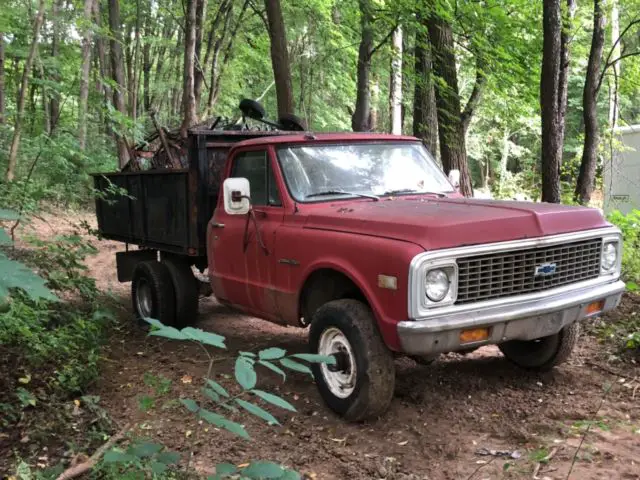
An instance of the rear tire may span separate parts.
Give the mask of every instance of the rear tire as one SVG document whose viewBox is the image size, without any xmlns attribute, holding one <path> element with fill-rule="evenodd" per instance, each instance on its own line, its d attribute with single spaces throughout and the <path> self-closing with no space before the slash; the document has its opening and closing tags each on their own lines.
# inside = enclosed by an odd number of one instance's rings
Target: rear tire
<svg viewBox="0 0 640 480">
<path fill-rule="evenodd" d="M 142 322 L 144 318 L 154 318 L 169 326 L 175 325 L 175 293 L 169 271 L 165 265 L 156 261 L 145 261 L 137 264 L 132 278 L 132 304 L 137 319 Z"/>
<path fill-rule="evenodd" d="M 168 257 L 162 259 L 162 263 L 166 266 L 170 274 L 175 294 L 175 326 L 179 328 L 195 324 L 197 321 L 199 302 L 199 283 L 188 263 L 179 258 Z"/>
<path fill-rule="evenodd" d="M 312 317 L 309 340 L 311 352 L 327 355 L 342 353 L 336 368 L 322 364 L 313 364 L 312 369 L 321 395 L 329 408 L 349 421 L 360 421 L 381 415 L 386 411 L 392 400 L 395 383 L 395 367 L 392 353 L 385 345 L 377 329 L 374 316 L 368 306 L 356 300 L 344 299 L 329 302 L 318 309 Z"/>
<path fill-rule="evenodd" d="M 570 356 L 577 342 L 580 330 L 580 326 L 578 322 L 574 322 L 556 334 L 534 340 L 527 341 L 515 340 L 498 345 L 505 357 L 520 367 L 531 370 L 544 371 L 548 371 L 557 366 L 565 362 Z"/>
</svg>

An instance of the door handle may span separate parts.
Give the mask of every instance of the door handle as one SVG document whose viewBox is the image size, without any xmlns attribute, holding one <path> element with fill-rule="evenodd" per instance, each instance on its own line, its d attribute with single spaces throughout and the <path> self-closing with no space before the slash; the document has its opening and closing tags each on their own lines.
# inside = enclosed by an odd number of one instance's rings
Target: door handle
<svg viewBox="0 0 640 480">
<path fill-rule="evenodd" d="M 224 228 L 225 226 L 226 225 L 222 223 L 212 222 L 211 223 L 211 227 L 214 228 Z"/>
</svg>

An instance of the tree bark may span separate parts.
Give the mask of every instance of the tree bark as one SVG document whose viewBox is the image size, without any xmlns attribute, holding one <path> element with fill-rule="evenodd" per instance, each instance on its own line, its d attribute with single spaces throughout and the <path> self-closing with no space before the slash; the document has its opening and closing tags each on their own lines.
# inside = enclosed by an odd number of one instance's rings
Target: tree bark
<svg viewBox="0 0 640 480">
<path fill-rule="evenodd" d="M 5 124 L 5 67 L 4 69 L 5 59 L 4 33 L 0 31 L 0 125 Z"/>
<path fill-rule="evenodd" d="M 62 23 L 60 18 L 58 18 L 63 4 L 63 0 L 54 0 L 52 7 L 52 27 L 51 58 L 56 59 L 59 55 L 61 34 L 60 29 Z M 53 134 L 52 130 L 58 122 L 60 114 L 60 98 L 58 93 L 54 92 L 49 101 L 49 128 L 48 133 Z M 58 65 L 56 65 L 54 69 L 53 80 L 58 84 L 61 80 Z"/>
<path fill-rule="evenodd" d="M 613 47 L 612 58 L 617 59 L 620 58 L 621 53 L 620 42 L 618 41 L 620 34 L 618 0 L 611 0 L 611 43 Z M 619 100 L 618 86 L 615 80 L 610 83 L 609 110 L 608 120 L 610 129 L 614 129 L 617 125 L 619 114 L 618 110 Z M 611 65 L 615 79 L 620 78 L 620 62 L 616 60 Z"/>
<path fill-rule="evenodd" d="M 282 14 L 280 0 L 265 0 L 265 4 L 270 41 L 271 47 L 270 46 L 272 65 L 274 75 L 278 110 L 278 116 L 294 113 L 294 105 L 290 67 L 285 26 Z"/>
<path fill-rule="evenodd" d="M 473 191 L 467 161 L 464 126 L 462 120 L 460 99 L 459 95 L 452 26 L 434 11 L 430 14 L 428 22 L 428 30 L 432 51 L 433 70 L 439 81 L 436 82 L 435 89 L 441 157 L 444 170 L 447 175 L 451 170 L 456 169 L 460 171 L 460 192 L 466 196 L 473 196 Z"/>
<path fill-rule="evenodd" d="M 415 83 L 413 111 L 413 135 L 421 139 L 431 154 L 435 156 L 437 151 L 438 134 L 437 115 L 432 68 L 431 52 L 426 22 L 421 20 L 416 33 L 416 42 L 414 55 Z"/>
<path fill-rule="evenodd" d="M 597 153 L 599 142 L 599 128 L 597 114 L 597 102 L 599 78 L 605 39 L 605 26 L 606 20 L 603 10 L 601 0 L 594 0 L 594 20 L 591 45 L 583 94 L 583 114 L 585 129 L 585 135 L 582 159 L 574 197 L 580 204 L 585 205 L 590 201 L 594 186 L 597 161 Z"/>
<path fill-rule="evenodd" d="M 183 119 L 181 127 L 181 135 L 186 138 L 188 129 L 197 123 L 197 118 L 195 92 L 195 79 L 194 81 L 195 69 L 196 39 L 196 22 L 197 0 L 187 0 L 185 30 L 184 55 L 183 86 L 182 106 L 183 112 Z"/>
<path fill-rule="evenodd" d="M 196 60 L 195 65 L 194 92 L 197 109 L 199 109 L 204 79 L 204 74 L 205 66 L 201 55 L 202 51 L 203 28 L 204 20 L 206 14 L 207 0 L 197 0 L 196 17 L 195 60 Z"/>
<path fill-rule="evenodd" d="M 111 72 L 115 85 L 113 91 L 113 102 L 117 111 L 125 117 L 127 114 L 127 108 L 124 96 L 125 83 L 124 62 L 122 47 L 122 30 L 120 16 L 120 9 L 119 0 L 109 0 L 109 23 L 111 35 L 110 47 L 111 67 Z M 117 142 L 119 165 L 121 169 L 126 165 L 129 160 L 129 153 L 124 135 L 121 130 L 122 126 L 118 126 L 117 131 L 115 133 Z"/>
<path fill-rule="evenodd" d="M 88 98 L 89 90 L 89 81 L 91 62 L 91 50 L 92 30 L 90 26 L 92 22 L 93 0 L 85 0 L 84 5 L 84 11 L 85 31 L 83 35 L 82 46 L 82 58 L 80 86 L 78 120 L 79 134 L 78 132 L 80 150 L 84 152 L 86 145 L 87 123 Z"/>
<path fill-rule="evenodd" d="M 37 49 L 40 30 L 43 24 L 45 3 L 44 0 L 39 0 L 37 12 L 33 28 L 32 40 L 28 55 L 25 63 L 17 102 L 15 123 L 13 135 L 8 158 L 8 165 L 6 173 L 6 178 L 7 182 L 12 182 L 15 178 L 15 171 L 17 163 L 17 156 L 20 143 L 23 124 L 25 104 L 29 86 L 29 78 L 35 57 L 37 53 Z"/>
<path fill-rule="evenodd" d="M 357 66 L 357 80 L 356 101 L 355 110 L 352 116 L 352 129 L 357 132 L 368 131 L 372 128 L 369 122 L 371 106 L 370 84 L 371 54 L 373 47 L 374 36 L 373 35 L 373 8 L 370 0 L 359 0 L 361 32 L 361 38 L 359 46 Z"/>
<path fill-rule="evenodd" d="M 566 110 L 568 66 L 569 56 L 569 33 L 564 25 L 560 0 L 543 0 L 543 52 L 540 87 L 540 94 L 542 137 L 541 159 L 542 189 L 542 200 L 546 202 L 559 203 L 561 198 L 559 175 L 563 149 L 565 116 Z M 573 0 L 568 0 L 568 15 L 571 15 Z"/>
<path fill-rule="evenodd" d="M 394 31 L 392 35 L 392 54 L 391 67 L 390 90 L 390 113 L 391 133 L 397 135 L 402 135 L 402 74 L 403 46 L 403 36 L 402 29 L 399 25 Z"/>
</svg>

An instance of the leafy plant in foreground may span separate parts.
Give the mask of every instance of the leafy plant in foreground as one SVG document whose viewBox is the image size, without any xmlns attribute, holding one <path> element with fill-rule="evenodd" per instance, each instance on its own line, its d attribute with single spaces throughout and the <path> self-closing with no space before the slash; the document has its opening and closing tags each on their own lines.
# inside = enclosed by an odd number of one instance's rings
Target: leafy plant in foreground
<svg viewBox="0 0 640 480">
<path fill-rule="evenodd" d="M 293 405 L 279 396 L 256 387 L 258 378 L 256 367 L 261 367 L 276 373 L 286 380 L 286 370 L 313 375 L 307 363 L 320 363 L 335 364 L 335 357 L 302 353 L 287 355 L 286 350 L 275 347 L 266 348 L 257 352 L 239 352 L 234 364 L 234 377 L 238 387 L 237 391 L 231 392 L 212 378 L 212 372 L 214 359 L 206 347 L 226 349 L 225 337 L 188 326 L 180 330 L 163 324 L 156 319 L 146 319 L 153 326 L 150 335 L 182 341 L 193 341 L 201 345 L 210 359 L 208 371 L 203 380 L 205 384 L 201 391 L 202 397 L 199 401 L 191 398 L 179 399 L 183 406 L 200 420 L 232 433 L 246 440 L 251 439 L 244 426 L 228 418 L 227 414 L 245 411 L 270 425 L 280 425 L 279 420 L 266 408 L 275 407 L 292 412 L 297 411 Z M 240 466 L 224 463 L 216 466 L 216 474 L 210 480 L 219 480 L 227 478 L 254 479 L 270 479 L 291 480 L 300 478 L 299 473 L 272 462 L 258 461 Z M 131 458 L 121 454 L 104 458 L 104 462 L 111 461 L 131 462 Z M 260 401 L 264 406 L 258 405 Z"/>
</svg>

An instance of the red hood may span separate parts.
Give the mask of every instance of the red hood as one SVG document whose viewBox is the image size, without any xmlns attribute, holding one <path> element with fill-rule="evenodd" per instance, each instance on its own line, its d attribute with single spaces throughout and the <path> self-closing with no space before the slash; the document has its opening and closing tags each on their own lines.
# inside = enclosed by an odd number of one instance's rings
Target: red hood
<svg viewBox="0 0 640 480">
<path fill-rule="evenodd" d="M 347 203 L 327 204 L 325 208 L 315 208 L 309 211 L 305 228 L 314 228 L 390 238 L 411 242 L 429 250 L 545 236 L 609 226 L 600 213 L 594 209 L 553 204 L 471 199 L 413 198 L 384 199 L 378 202 L 362 200 Z"/>
</svg>

